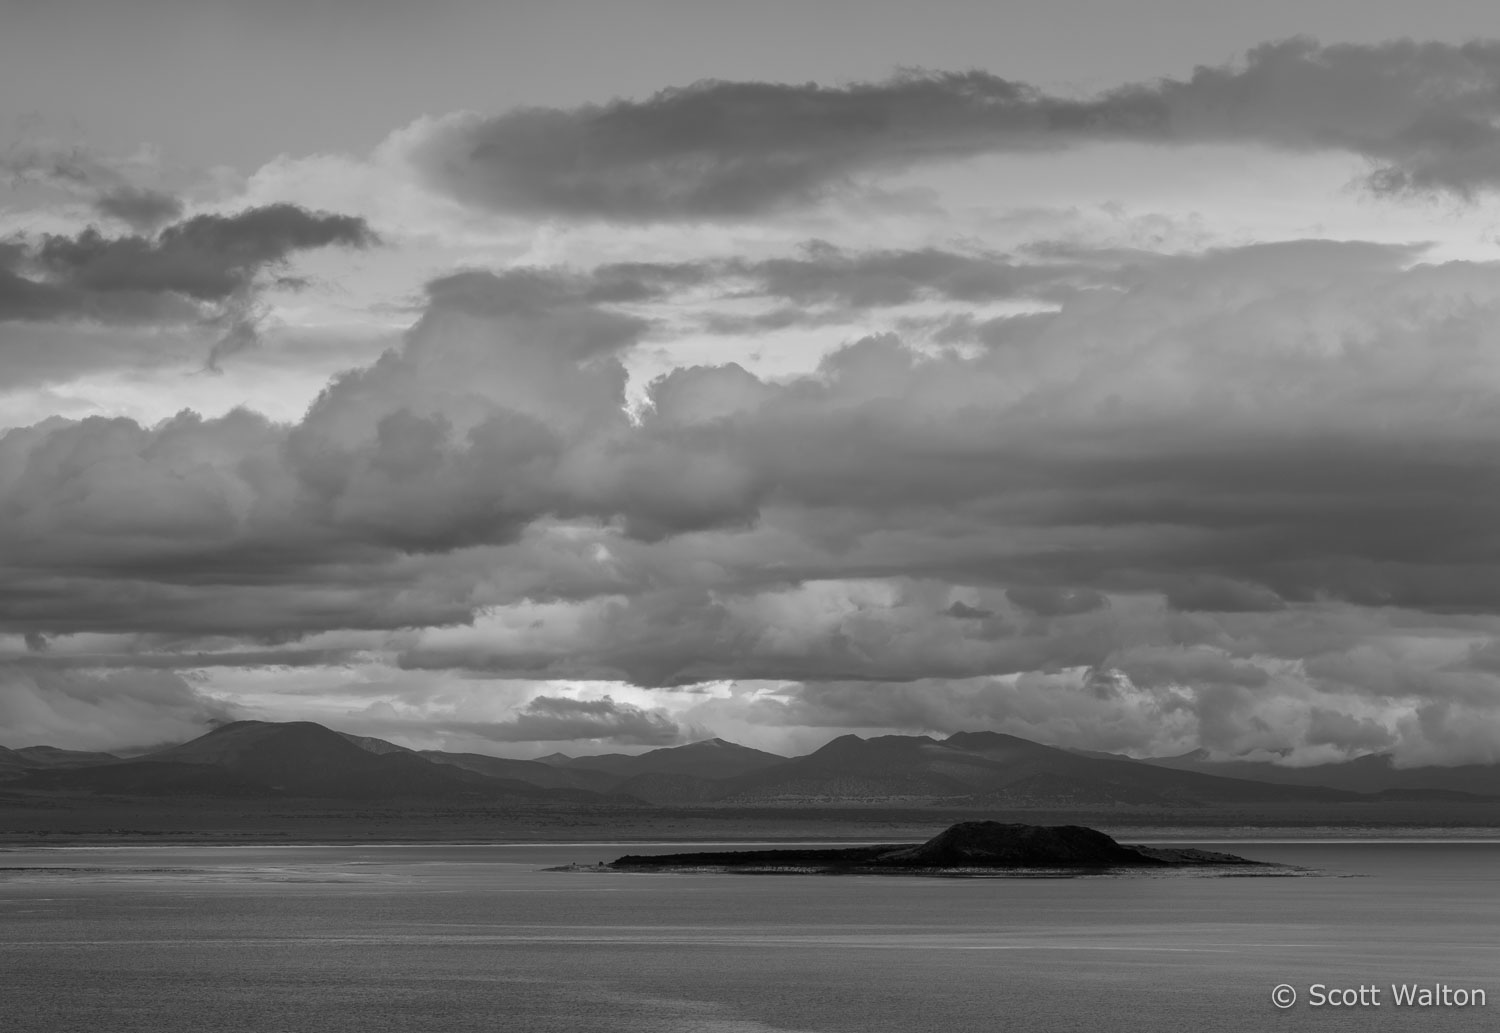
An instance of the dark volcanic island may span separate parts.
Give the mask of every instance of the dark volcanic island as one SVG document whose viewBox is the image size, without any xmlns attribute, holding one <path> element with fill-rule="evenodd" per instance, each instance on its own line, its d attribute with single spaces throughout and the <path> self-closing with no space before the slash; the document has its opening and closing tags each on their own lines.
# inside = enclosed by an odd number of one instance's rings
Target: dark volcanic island
<svg viewBox="0 0 1500 1033">
<path fill-rule="evenodd" d="M 627 855 L 600 866 L 565 866 L 557 870 L 641 871 L 708 871 L 746 873 L 889 874 L 977 874 L 1027 870 L 1097 871 L 1115 869 L 1147 869 L 1232 866 L 1274 869 L 1284 867 L 1228 854 L 1198 850 L 1124 845 L 1098 830 L 1073 825 L 1043 826 L 971 820 L 954 825 L 924 843 L 830 848 L 799 848 L 653 855 Z"/>
</svg>

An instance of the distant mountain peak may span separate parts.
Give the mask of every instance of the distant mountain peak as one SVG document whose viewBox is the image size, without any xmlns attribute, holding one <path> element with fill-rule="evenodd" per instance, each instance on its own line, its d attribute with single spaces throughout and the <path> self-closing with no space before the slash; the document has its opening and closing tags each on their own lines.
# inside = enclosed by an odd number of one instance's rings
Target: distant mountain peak
<svg viewBox="0 0 1500 1033">
<path fill-rule="evenodd" d="M 950 733 L 943 741 L 950 744 L 1001 743 L 1011 744 L 1022 743 L 1033 746 L 1042 744 L 1021 737 L 988 729 Z"/>
<path fill-rule="evenodd" d="M 169 760 L 190 763 L 209 763 L 232 762 L 241 757 L 269 750 L 285 753 L 353 751 L 357 756 L 366 753 L 344 736 L 318 723 L 306 721 L 282 722 L 244 720 L 224 724 L 210 730 L 197 738 L 151 755 L 153 760 Z"/>
<path fill-rule="evenodd" d="M 894 734 L 864 738 L 851 733 L 836 737 L 808 756 L 813 757 L 827 757 L 857 755 L 865 756 L 895 754 L 907 754 L 929 747 L 943 745 L 928 735 L 902 735 Z"/>
<path fill-rule="evenodd" d="M 357 735 L 345 732 L 339 732 L 338 734 L 351 743 L 368 752 L 378 755 L 396 753 L 413 752 L 409 748 L 374 737 Z"/>
<path fill-rule="evenodd" d="M 687 744 L 683 747 L 674 747 L 678 749 L 691 748 L 725 749 L 732 750 L 747 750 L 752 749 L 741 744 L 717 737 L 700 740 Z"/>
</svg>

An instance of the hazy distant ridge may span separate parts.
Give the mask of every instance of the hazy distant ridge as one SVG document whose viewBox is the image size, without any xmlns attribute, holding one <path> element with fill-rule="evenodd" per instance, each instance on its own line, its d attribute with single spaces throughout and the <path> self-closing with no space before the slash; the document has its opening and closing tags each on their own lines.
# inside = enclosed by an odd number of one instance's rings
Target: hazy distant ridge
<svg viewBox="0 0 1500 1033">
<path fill-rule="evenodd" d="M 111 755 L 35 747 L 0 751 L 0 777 L 16 788 L 148 795 L 277 796 L 372 800 L 413 798 L 602 807 L 676 806 L 757 807 L 879 806 L 959 809 L 1042 808 L 1192 807 L 1288 803 L 1335 803 L 1396 797 L 1482 799 L 1464 794 L 1500 792 L 1500 777 L 1494 767 L 1395 769 L 1383 756 L 1302 770 L 1248 762 L 1215 762 L 1200 754 L 1144 760 L 1055 748 L 997 732 L 960 732 L 939 740 L 925 735 L 839 736 L 806 756 L 787 758 L 717 739 L 643 752 L 529 760 L 408 748 L 377 738 L 340 733 L 314 723 L 241 721 L 223 726 L 189 742 L 124 761 Z"/>
</svg>

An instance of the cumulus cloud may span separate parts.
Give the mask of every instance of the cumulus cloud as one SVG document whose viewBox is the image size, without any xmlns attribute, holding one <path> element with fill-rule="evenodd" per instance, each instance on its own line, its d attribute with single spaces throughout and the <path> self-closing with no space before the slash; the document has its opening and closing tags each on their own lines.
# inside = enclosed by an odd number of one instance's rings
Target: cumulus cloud
<svg viewBox="0 0 1500 1033">
<path fill-rule="evenodd" d="M 739 218 L 820 199 L 867 174 L 978 154 L 1072 147 L 1096 141 L 1127 140 L 1158 144 L 1237 141 L 1284 149 L 1344 151 L 1371 161 L 1370 185 L 1381 191 L 1440 189 L 1464 194 L 1500 185 L 1500 100 L 1500 43 L 1391 43 L 1325 46 L 1300 38 L 1257 46 L 1239 64 L 1197 68 L 1190 77 L 1127 85 L 1089 98 L 1069 98 L 985 72 L 909 72 L 885 81 L 838 87 L 710 80 L 659 92 L 642 101 L 620 100 L 568 109 L 526 108 L 491 117 L 467 114 L 416 124 L 398 138 L 414 163 L 434 185 L 465 202 L 499 211 L 630 220 Z"/>
<path fill-rule="evenodd" d="M 610 680 L 665 690 L 737 679 L 847 686 L 812 710 L 743 709 L 807 724 L 872 721 L 954 730 L 994 721 L 1091 748 L 1153 748 L 1196 739 L 1223 751 L 1293 751 L 1299 758 L 1393 742 L 1409 756 L 1473 756 L 1483 743 L 1461 734 L 1499 699 L 1483 643 L 1497 633 L 1493 439 L 1500 419 L 1500 272 L 1485 263 L 1422 264 L 1419 248 L 1308 240 L 1103 264 L 1115 282 L 1067 294 L 1005 338 L 934 352 L 890 334 L 849 342 L 807 374 L 770 380 L 736 365 L 681 367 L 647 385 L 644 406 L 627 413 L 625 356 L 649 333 L 650 320 L 595 292 L 603 281 L 638 299 L 626 274 L 461 271 L 431 283 L 425 312 L 397 349 L 334 380 L 294 425 L 238 411 L 213 420 L 186 413 L 151 428 L 126 420 L 51 420 L 0 436 L 0 620 L 7 631 L 44 636 L 64 658 L 70 634 L 101 632 L 155 636 L 162 669 L 218 647 L 201 640 L 222 635 L 259 641 L 264 661 L 308 633 L 361 629 L 390 635 L 364 644 L 410 672 L 457 669 L 504 677 Z M 581 714 L 540 705 L 504 735 L 583 727 Z M 890 711 L 859 718 L 851 686 L 926 686 L 872 692 Z M 943 703 L 958 684 L 979 686 L 972 712 Z M 943 283 L 953 267 L 939 262 L 913 281 Z M 1098 672 L 1063 691 L 1055 679 L 1075 669 Z"/>
<path fill-rule="evenodd" d="M 1085 291 L 1003 347 L 927 356 L 890 335 L 857 341 L 831 354 L 814 374 L 774 384 L 734 366 L 679 369 L 652 384 L 636 421 L 626 416 L 622 352 L 640 340 L 644 321 L 554 290 L 549 280 L 468 272 L 433 283 L 429 309 L 398 351 L 334 381 L 294 427 L 238 411 L 212 421 L 186 414 L 149 429 L 127 420 L 50 421 L 0 438 L 6 550 L 44 597 L 56 565 L 200 582 L 307 570 L 376 569 L 402 556 L 517 543 L 537 520 L 590 521 L 646 543 L 717 531 L 716 549 L 754 530 L 786 580 L 877 575 L 950 576 L 1018 590 L 1012 601 L 1036 614 L 1091 609 L 1104 591 L 1164 591 L 1179 609 L 1261 609 L 1327 597 L 1458 611 L 1495 609 L 1490 498 L 1474 488 L 1495 479 L 1489 439 L 1497 415 L 1493 331 L 1500 276 L 1484 264 L 1410 265 L 1411 249 L 1310 241 L 1180 256 L 1141 273 L 1130 290 Z M 40 599 L 30 594 L 8 605 L 30 610 Z"/>
<path fill-rule="evenodd" d="M 1390 753 L 1399 765 L 1493 762 L 1499 756 L 1493 735 L 1497 687 L 1494 676 L 1444 662 L 1438 639 L 1391 635 L 1390 616 L 1351 610 L 1336 616 L 1306 608 L 1293 614 L 1249 614 L 1212 618 L 1198 625 L 1204 641 L 1177 640 L 1182 629 L 1168 609 L 1138 610 L 1100 665 L 1021 671 L 1010 675 L 880 682 L 861 680 L 755 683 L 694 705 L 681 716 L 717 729 L 774 729 L 768 742 L 794 740 L 811 749 L 836 731 L 853 729 L 865 734 L 925 732 L 938 735 L 992 728 L 1050 744 L 1143 756 L 1170 755 L 1201 747 L 1218 757 L 1246 757 L 1296 766 L 1339 761 L 1375 752 Z M 1255 652 L 1257 636 L 1289 622 L 1301 626 L 1308 655 L 1291 657 Z M 1359 624 L 1360 644 L 1340 643 L 1329 625 L 1342 620 Z"/>
<path fill-rule="evenodd" d="M 530 699 L 511 719 L 469 729 L 475 734 L 496 742 L 601 740 L 624 745 L 670 746 L 684 742 L 683 729 L 672 719 L 663 713 L 616 701 L 608 696 L 598 699 L 578 699 L 542 695 Z"/>
<path fill-rule="evenodd" d="M 864 734 L 917 731 L 943 736 L 962 731 L 995 729 L 1042 742 L 1111 751 L 1168 752 L 1182 743 L 1192 743 L 1197 727 L 1187 698 L 1126 688 L 1103 698 L 1091 687 L 1098 679 L 1086 668 L 1006 678 L 978 678 L 955 681 L 920 680 L 904 683 L 827 682 L 762 691 L 741 706 L 743 720 L 775 727 L 801 726 L 822 729 L 858 729 Z M 702 709 L 710 713 L 728 709 L 722 703 Z"/>
<path fill-rule="evenodd" d="M 331 383 L 294 427 L 240 409 L 210 420 L 187 411 L 150 428 L 126 419 L 52 420 L 0 436 L 0 482 L 6 491 L 4 560 L 16 571 L 2 604 L 8 621 L 44 632 L 61 619 L 79 629 L 110 630 L 114 618 L 153 632 L 181 622 L 200 632 L 240 630 L 255 632 L 338 625 L 359 609 L 374 606 L 355 626 L 445 623 L 472 615 L 474 604 L 457 584 L 434 584 L 432 594 L 403 583 L 418 556 L 513 542 L 544 516 L 613 522 L 644 538 L 744 521 L 753 516 L 758 484 L 725 457 L 712 436 L 639 434 L 624 411 L 626 374 L 617 353 L 638 339 L 642 321 L 589 306 L 512 293 L 513 283 L 475 275 L 436 282 L 429 310 L 397 352 Z M 56 576 L 93 585 L 67 602 Z"/>
<path fill-rule="evenodd" d="M 676 589 L 642 592 L 629 598 L 592 601 L 552 615 L 554 626 L 531 634 L 506 633 L 495 621 L 480 621 L 473 632 L 432 636 L 400 654 L 400 662 L 409 669 L 462 668 L 510 676 L 623 680 L 645 686 L 681 686 L 719 679 L 908 681 L 929 677 L 963 678 L 985 673 L 1007 673 L 1055 664 L 1086 665 L 1103 661 L 1116 645 L 1115 629 L 1101 622 L 1036 622 L 1024 627 L 1004 611 L 968 620 L 942 620 L 940 614 L 952 612 L 947 586 L 929 582 L 842 579 L 739 592 Z"/>
</svg>

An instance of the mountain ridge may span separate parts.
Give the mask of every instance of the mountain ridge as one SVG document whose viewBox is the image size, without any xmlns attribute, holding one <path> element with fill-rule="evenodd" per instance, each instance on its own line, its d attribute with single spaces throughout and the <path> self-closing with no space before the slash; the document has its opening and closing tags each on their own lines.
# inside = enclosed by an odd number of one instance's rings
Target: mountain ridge
<svg viewBox="0 0 1500 1033">
<path fill-rule="evenodd" d="M 808 754 L 787 758 L 716 738 L 634 754 L 555 755 L 529 760 L 404 747 L 386 740 L 340 732 L 313 722 L 238 721 L 221 725 L 193 740 L 127 759 L 48 747 L 0 748 L 0 775 L 8 786 L 142 794 L 277 795 L 375 800 L 388 798 L 507 799 L 564 805 L 750 808 L 873 806 L 967 810 L 995 809 L 1197 808 L 1269 804 L 1443 800 L 1459 802 L 1500 799 L 1500 767 L 1396 769 L 1388 757 L 1375 756 L 1326 767 L 1336 785 L 1317 782 L 1321 769 L 1292 769 L 1256 762 L 1213 761 L 1201 752 L 1140 760 L 1101 752 L 1064 749 L 989 730 L 957 732 L 940 739 L 929 735 L 836 736 Z"/>
<path fill-rule="evenodd" d="M 628 802 L 579 789 L 547 789 L 516 780 L 494 778 L 450 766 L 437 765 L 404 748 L 377 753 L 315 722 L 240 721 L 223 724 L 192 740 L 133 759 L 65 770 L 29 772 L 23 784 L 31 787 L 154 795 L 261 796 L 372 800 L 417 798 L 459 801 L 509 800 L 534 803 L 623 805 Z"/>
</svg>

